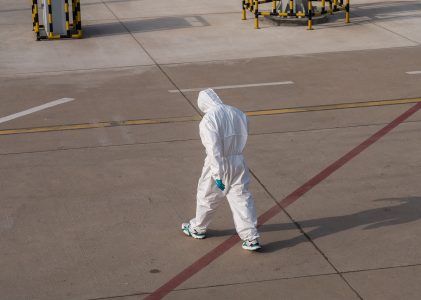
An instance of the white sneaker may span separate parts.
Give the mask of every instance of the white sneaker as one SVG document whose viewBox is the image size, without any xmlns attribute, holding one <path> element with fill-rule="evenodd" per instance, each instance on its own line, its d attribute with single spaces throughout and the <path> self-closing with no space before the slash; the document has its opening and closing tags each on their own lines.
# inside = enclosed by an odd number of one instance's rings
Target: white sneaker
<svg viewBox="0 0 421 300">
<path fill-rule="evenodd" d="M 191 228 L 190 223 L 182 223 L 181 228 L 184 234 L 188 236 L 190 236 L 196 239 L 203 239 L 206 237 L 206 233 L 200 233 L 196 230 Z"/>
<path fill-rule="evenodd" d="M 250 241 L 247 240 L 243 242 L 242 247 L 243 249 L 251 251 L 255 251 L 261 248 L 261 246 L 257 239 Z"/>
</svg>

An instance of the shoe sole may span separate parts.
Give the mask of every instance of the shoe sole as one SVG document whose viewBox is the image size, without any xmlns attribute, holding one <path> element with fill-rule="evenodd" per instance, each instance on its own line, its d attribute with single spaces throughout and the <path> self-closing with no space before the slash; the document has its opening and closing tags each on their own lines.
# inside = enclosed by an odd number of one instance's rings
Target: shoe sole
<svg viewBox="0 0 421 300">
<path fill-rule="evenodd" d="M 261 248 L 260 244 L 259 246 L 250 247 L 244 246 L 241 247 L 244 249 L 250 251 L 255 251 L 261 249 Z"/>
</svg>

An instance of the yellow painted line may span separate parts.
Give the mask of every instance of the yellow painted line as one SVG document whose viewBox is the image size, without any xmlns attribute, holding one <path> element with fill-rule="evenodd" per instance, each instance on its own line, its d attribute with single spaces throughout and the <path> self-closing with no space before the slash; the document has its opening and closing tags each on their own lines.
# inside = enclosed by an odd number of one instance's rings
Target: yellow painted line
<svg viewBox="0 0 421 300">
<path fill-rule="evenodd" d="M 27 128 L 0 130 L 0 135 L 8 135 L 28 133 L 50 132 L 71 130 L 88 129 L 103 128 L 120 126 L 143 125 L 161 124 L 172 123 L 193 122 L 201 120 L 201 116 L 195 115 L 197 116 L 175 117 L 167 118 L 145 119 L 134 120 L 114 121 L 91 123 L 74 124 Z M 352 103 L 334 104 L 327 105 L 311 106 L 291 108 L 251 111 L 245 113 L 249 116 L 259 116 L 278 115 L 282 114 L 321 111 L 358 108 L 375 107 L 383 106 L 408 104 L 421 102 L 421 98 L 415 98 L 411 99 L 386 100 L 376 101 L 372 101 Z"/>
<path fill-rule="evenodd" d="M 255 111 L 245 113 L 249 116 L 255 116 L 274 115 L 290 113 L 308 112 L 317 111 L 334 110 L 356 108 L 372 107 L 381 106 L 394 105 L 416 103 L 421 102 L 421 98 L 416 98 L 412 99 L 408 99 L 388 100 L 374 101 L 351 103 L 336 104 L 326 105 L 312 106 L 292 108 L 278 109 L 267 110 Z"/>
<path fill-rule="evenodd" d="M 187 117 L 161 118 L 157 119 L 144 119 L 136 120 L 116 121 L 78 124 L 60 125 L 41 127 L 26 128 L 16 129 L 12 129 L 0 130 L 0 135 L 7 135 L 27 133 L 51 132 L 56 131 L 76 130 L 81 129 L 91 129 L 113 127 L 119 126 L 142 125 L 155 124 L 176 123 L 198 121 L 202 120 L 200 116 L 189 116 Z"/>
<path fill-rule="evenodd" d="M 170 123 L 190 122 L 195 121 L 200 121 L 202 117 L 198 116 L 190 116 L 186 117 L 178 117 L 170 118 L 150 119 L 122 121 L 121 124 L 122 126 L 135 125 L 157 124 Z"/>
</svg>

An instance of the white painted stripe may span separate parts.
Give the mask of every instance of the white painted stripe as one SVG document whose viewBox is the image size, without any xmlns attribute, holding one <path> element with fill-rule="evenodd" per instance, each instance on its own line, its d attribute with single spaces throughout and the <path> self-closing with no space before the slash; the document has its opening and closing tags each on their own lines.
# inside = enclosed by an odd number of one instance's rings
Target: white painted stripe
<svg viewBox="0 0 421 300">
<path fill-rule="evenodd" d="M 421 74 L 421 71 L 408 71 L 410 72 L 406 72 L 406 74 L 413 75 L 417 74 Z"/>
<path fill-rule="evenodd" d="M 196 17 L 185 17 L 184 19 L 193 27 L 197 27 L 205 25 Z"/>
<path fill-rule="evenodd" d="M 3 123 L 23 116 L 36 112 L 55 106 L 69 102 L 74 100 L 74 98 L 60 98 L 62 99 L 55 100 L 26 110 L 7 116 L 0 118 L 0 123 Z"/>
<path fill-rule="evenodd" d="M 240 88 L 257 87 L 266 86 L 285 85 L 294 84 L 294 82 L 290 81 L 284 81 L 280 82 L 270 82 L 266 83 L 246 84 L 238 85 L 218 86 L 214 87 L 198 88 L 185 89 L 175 90 L 169 90 L 167 91 L 171 93 L 186 92 L 190 92 L 199 91 L 203 90 L 207 88 L 211 88 L 215 90 L 230 89 Z"/>
</svg>

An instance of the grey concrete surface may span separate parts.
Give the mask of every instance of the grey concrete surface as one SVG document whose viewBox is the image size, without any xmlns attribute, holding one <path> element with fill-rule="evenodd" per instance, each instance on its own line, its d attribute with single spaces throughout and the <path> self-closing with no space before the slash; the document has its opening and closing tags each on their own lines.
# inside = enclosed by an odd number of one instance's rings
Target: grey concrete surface
<svg viewBox="0 0 421 300">
<path fill-rule="evenodd" d="M 259 297 L 270 299 L 295 299 L 299 300 L 304 299 L 358 299 L 356 295 L 352 293 L 349 289 L 337 275 L 320 275 L 322 276 L 303 278 L 265 281 L 257 283 L 247 283 L 240 286 L 236 285 L 230 285 L 213 287 L 197 290 L 198 289 L 174 291 L 166 299 L 190 299 L 201 298 L 212 299 L 216 298 L 223 299 L 256 299 L 256 290 L 259 290 Z"/>
<path fill-rule="evenodd" d="M 417 145 L 418 124 L 405 124 L 398 130 L 362 154 L 349 165 L 344 167 L 333 176 L 327 179 L 295 204 L 287 209 L 295 219 L 329 258 L 339 270 L 345 271 L 418 263 L 420 242 L 412 237 L 419 235 L 418 194 L 419 147 Z M 331 160 L 339 157 L 363 139 L 362 134 L 368 135 L 377 128 L 356 128 L 321 134 L 317 140 L 306 138 L 309 133 L 297 133 L 292 136 L 284 136 L 278 141 L 277 151 L 262 149 L 263 141 L 252 143 L 259 145 L 259 149 L 253 149 L 255 153 L 263 153 L 256 162 L 252 160 L 250 164 L 255 173 L 279 199 L 294 187 L 302 184 Z M 400 151 L 384 151 L 386 142 L 389 147 L 394 143 Z M 275 157 L 271 159 L 271 153 L 286 153 L 281 158 Z M 394 157 L 400 156 L 399 163 L 393 165 Z M 295 159 L 295 155 L 302 157 L 298 163 Z M 294 164 L 284 163 L 294 159 Z M 301 164 L 306 165 L 304 174 Z M 260 140 L 265 137 L 252 137 Z"/>
<path fill-rule="evenodd" d="M 287 81 L 294 81 L 292 85 L 223 89 L 218 92 L 225 102 L 247 111 L 421 97 L 421 74 L 411 76 L 405 72 L 421 70 L 420 3 L 416 1 L 396 1 L 358 0 L 351 2 L 351 25 L 344 25 L 342 12 L 309 32 L 304 28 L 278 27 L 263 21 L 261 30 L 253 30 L 253 20 L 240 21 L 240 1 L 198 1 L 82 0 L 82 19 L 86 39 L 36 42 L 31 31 L 30 5 L 22 0 L 0 0 L 0 118 L 64 97 L 72 97 L 74 101 L 0 124 L 0 130 L 89 123 L 190 116 L 198 116 L 195 105 L 197 92 L 172 93 L 168 90 Z M 195 190 L 204 155 L 198 134 L 198 121 L 129 126 L 37 133 L 0 135 L 0 300 L 93 300 L 142 299 L 235 233 L 228 204 L 221 205 L 209 231 L 209 238 L 199 241 L 187 238 L 179 230 L 180 224 L 192 217 L 195 209 Z M 239 243 L 168 294 L 168 299 L 361 299 L 420 299 L 420 178 L 421 163 L 420 132 L 421 111 L 417 113 L 341 168 L 287 208 L 288 215 L 281 212 L 261 227 L 263 250 L 258 253 L 243 252 Z M 415 104 L 396 105 L 250 117 L 250 135 L 245 154 L 253 175 L 251 189 L 255 197 L 258 214 L 262 214 L 327 166 Z"/>
<path fill-rule="evenodd" d="M 24 120 L 14 120 L 0 125 L 3 128 L 9 128 L 39 126 L 107 121 L 185 116 L 197 114 L 193 107 L 179 94 L 169 94 L 168 92 L 173 86 L 166 76 L 155 66 L 104 70 L 92 70 L 83 72 L 57 73 L 47 74 L 40 77 L 34 75 L 4 80 L 0 93 L 6 100 L 0 104 L 0 109 L 6 114 L 17 112 L 54 100 L 66 97 L 75 98 L 75 101 L 56 107 L 49 111 L 41 111 L 28 117 Z M 81 111 L 75 115 L 74 111 Z M 52 110 L 56 113 L 51 115 Z"/>
<path fill-rule="evenodd" d="M 288 81 L 293 81 L 294 85 L 283 85 L 248 88 L 236 91 L 228 90 L 219 91 L 227 101 L 246 110 L 253 110 L 326 104 L 342 102 L 352 102 L 385 99 L 394 99 L 418 97 L 421 91 L 420 82 L 420 76 L 410 76 L 404 72 L 411 70 L 417 70 L 421 68 L 421 54 L 419 46 L 407 48 L 357 51 L 353 52 L 342 52 L 326 55 L 317 54 L 297 56 L 263 58 L 250 60 L 237 60 L 229 63 L 223 62 L 212 62 L 196 64 L 177 64 L 165 66 L 164 70 L 173 78 L 176 85 L 182 89 L 210 86 L 220 86 L 240 84 Z M 197 92 L 186 92 L 191 102 L 195 102 Z M 312 92 L 311 102 L 307 96 L 308 92 Z M 203 68 L 207 71 L 199 76 L 194 75 L 203 72 Z M 381 80 L 375 78 L 382 73 Z"/>
<path fill-rule="evenodd" d="M 420 253 L 417 249 L 421 247 L 420 241 L 412 237 L 419 236 L 419 208 L 420 202 L 418 185 L 420 162 L 419 157 L 420 149 L 418 145 L 419 135 L 419 124 L 405 124 L 358 157 L 352 164 L 342 169 L 332 178 L 328 179 L 311 193 L 303 197 L 303 201 L 292 206 L 289 210 L 303 227 L 309 227 L 308 233 L 324 251 L 339 270 L 343 271 L 378 268 L 382 266 L 396 266 L 417 264 L 420 259 Z M 300 208 L 306 203 L 310 203 L 311 209 L 302 214 Z M 397 151 L 384 151 L 386 144 L 390 147 L 396 146 Z M 353 139 L 354 135 L 343 135 L 349 141 Z M 399 157 L 399 163 L 394 163 L 397 157 Z M 325 226 L 332 223 L 333 227 Z M 330 253 L 330 248 L 336 254 Z M 354 234 L 352 228 L 358 233 Z M 369 163 L 371 167 L 367 170 Z"/>
<path fill-rule="evenodd" d="M 353 285 L 357 285 L 361 294 L 366 299 L 417 299 L 421 293 L 420 288 L 421 287 L 419 273 L 420 266 L 410 266 L 403 268 L 394 268 L 383 270 L 376 270 L 360 272 L 354 272 L 344 275 Z"/>
</svg>

